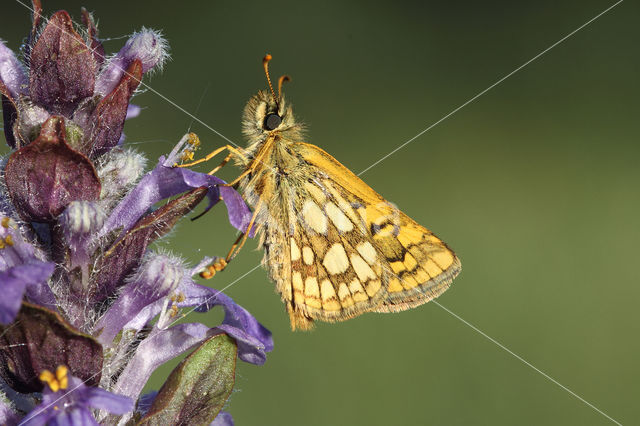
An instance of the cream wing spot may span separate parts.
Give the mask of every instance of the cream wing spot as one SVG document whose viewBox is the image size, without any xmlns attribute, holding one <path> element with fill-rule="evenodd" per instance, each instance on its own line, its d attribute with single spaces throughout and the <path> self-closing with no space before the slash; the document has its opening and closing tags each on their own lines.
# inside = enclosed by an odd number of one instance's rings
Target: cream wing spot
<svg viewBox="0 0 640 426">
<path fill-rule="evenodd" d="M 341 306 L 337 299 L 335 291 L 333 286 L 331 282 L 327 279 L 321 282 L 322 305 L 324 310 L 335 311 L 340 310 Z"/>
<path fill-rule="evenodd" d="M 304 292 L 305 296 L 310 297 L 320 298 L 320 293 L 318 283 L 316 277 L 307 277 L 304 284 Z"/>
<path fill-rule="evenodd" d="M 303 289 L 303 283 L 302 279 L 301 274 L 300 272 L 294 272 L 292 276 L 292 282 L 294 290 L 297 290 L 302 291 Z"/>
<path fill-rule="evenodd" d="M 316 309 L 320 309 L 322 306 L 320 299 L 320 293 L 318 283 L 316 277 L 308 277 L 305 281 L 304 289 L 305 299 L 305 304 Z"/>
<path fill-rule="evenodd" d="M 309 193 L 316 201 L 318 204 L 322 204 L 326 201 L 326 197 L 322 190 L 317 186 L 311 183 L 307 183 L 306 185 L 305 183 L 305 188 Z"/>
<path fill-rule="evenodd" d="M 302 210 L 302 214 L 305 222 L 308 226 L 316 232 L 320 234 L 325 234 L 327 231 L 328 223 L 327 218 L 320 208 L 315 202 L 311 200 L 307 200 L 304 205 Z"/>
<path fill-rule="evenodd" d="M 339 208 L 344 213 L 350 218 L 353 223 L 358 224 L 362 223 L 362 218 L 359 217 L 354 210 L 352 204 L 346 201 L 331 183 L 329 180 L 325 180 L 323 184 L 324 188 L 329 192 Z"/>
<path fill-rule="evenodd" d="M 312 265 L 314 262 L 314 254 L 312 249 L 308 246 L 304 246 L 302 250 L 302 256 L 303 260 L 306 265 Z"/>
<path fill-rule="evenodd" d="M 323 264 L 329 274 L 336 275 L 344 272 L 348 269 L 349 265 L 349 261 L 344 248 L 341 243 L 337 243 L 332 245 L 325 255 L 323 262 Z"/>
<path fill-rule="evenodd" d="M 299 248 L 295 240 L 296 239 L 291 238 L 290 240 L 291 260 L 292 261 L 296 261 L 300 259 L 301 253 Z"/>
<path fill-rule="evenodd" d="M 351 294 L 346 284 L 344 283 L 340 283 L 338 291 L 338 295 L 341 300 L 345 298 Z"/>
<path fill-rule="evenodd" d="M 324 206 L 328 216 L 334 224 L 339 231 L 344 232 L 348 232 L 353 230 L 353 224 L 345 214 L 333 202 L 329 202 Z"/>
<path fill-rule="evenodd" d="M 365 282 L 370 279 L 376 279 L 377 275 L 375 273 L 367 263 L 360 256 L 356 254 L 352 254 L 350 257 L 353 268 L 361 282 Z"/>
<path fill-rule="evenodd" d="M 381 283 L 380 280 L 370 280 L 366 285 L 366 291 L 369 296 L 372 297 L 379 291 L 381 287 Z"/>
<path fill-rule="evenodd" d="M 358 279 L 353 279 L 349 284 L 349 289 L 355 302 L 359 302 L 368 300 L 368 296 L 367 296 L 363 287 Z"/>
<path fill-rule="evenodd" d="M 293 294 L 294 302 L 298 304 L 304 304 L 304 297 L 302 294 L 304 288 L 302 278 L 300 272 L 295 272 L 292 276 L 292 283 L 294 291 Z"/>
<path fill-rule="evenodd" d="M 342 305 L 346 307 L 351 305 L 353 304 L 353 300 L 351 298 L 351 293 L 346 283 L 342 282 L 344 283 L 340 283 L 338 290 L 338 296 Z"/>
<path fill-rule="evenodd" d="M 321 282 L 321 290 L 322 300 L 325 301 L 336 297 L 336 294 L 332 284 L 331 283 L 328 279 L 326 279 Z"/>
<path fill-rule="evenodd" d="M 365 242 L 360 244 L 356 248 L 358 252 L 364 259 L 368 264 L 372 265 L 376 262 L 377 258 L 377 254 L 375 249 L 369 241 L 365 241 Z"/>
</svg>

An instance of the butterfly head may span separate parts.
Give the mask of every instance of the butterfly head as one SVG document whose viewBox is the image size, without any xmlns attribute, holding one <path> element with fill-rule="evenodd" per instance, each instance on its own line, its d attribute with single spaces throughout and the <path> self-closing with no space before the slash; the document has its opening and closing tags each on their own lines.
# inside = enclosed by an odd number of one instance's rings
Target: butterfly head
<svg viewBox="0 0 640 426">
<path fill-rule="evenodd" d="M 279 78 L 278 83 L 278 91 L 277 95 L 273 88 L 268 70 L 268 64 L 271 59 L 271 55 L 267 54 L 263 60 L 263 64 L 269 87 L 269 91 L 260 91 L 250 99 L 245 108 L 243 123 L 243 132 L 249 139 L 250 147 L 259 144 L 271 135 L 278 135 L 285 139 L 299 139 L 300 125 L 296 123 L 292 112 L 292 108 L 286 104 L 282 91 L 283 83 L 290 80 L 289 76 L 284 75 Z"/>
</svg>

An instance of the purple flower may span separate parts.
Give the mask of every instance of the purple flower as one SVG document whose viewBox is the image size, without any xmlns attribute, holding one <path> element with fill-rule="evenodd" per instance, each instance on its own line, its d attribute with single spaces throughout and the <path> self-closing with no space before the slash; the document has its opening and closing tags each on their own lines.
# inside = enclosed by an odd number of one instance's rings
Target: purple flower
<svg viewBox="0 0 640 426">
<path fill-rule="evenodd" d="M 43 371 L 40 375 L 40 379 L 47 384 L 42 395 L 42 402 L 37 406 L 19 423 L 26 426 L 53 425 L 63 426 L 94 425 L 99 425 L 92 413 L 92 409 L 104 410 L 110 413 L 122 415 L 133 410 L 135 404 L 132 399 L 106 391 L 101 388 L 86 386 L 82 380 L 68 374 L 68 369 L 64 366 L 59 366 L 56 370 L 55 374 L 47 370 Z"/>
<path fill-rule="evenodd" d="M 25 64 L 0 40 L 0 86 L 5 134 L 12 151 L 0 164 L 0 291 L 0 380 L 6 388 L 28 396 L 31 406 L 0 405 L 0 422 L 12 423 L 26 412 L 21 424 L 96 424 L 107 417 L 123 424 L 131 419 L 134 401 L 140 400 L 138 412 L 144 413 L 146 403 L 156 421 L 164 418 L 163 404 L 170 400 L 173 412 L 189 413 L 174 382 L 162 387 L 155 403 L 139 395 L 153 371 L 161 364 L 190 350 L 209 360 L 210 369 L 201 372 L 186 359 L 173 379 L 197 388 L 184 371 L 198 370 L 212 391 L 203 393 L 199 403 L 208 407 L 204 418 L 217 424 L 234 424 L 229 413 L 218 414 L 232 390 L 237 358 L 260 366 L 273 346 L 272 334 L 244 309 L 222 293 L 192 281 L 209 259 L 192 268 L 173 254 L 151 250 L 152 244 L 172 230 L 176 223 L 207 198 L 205 212 L 223 199 L 228 211 L 229 223 L 244 231 L 252 214 L 238 193 L 216 177 L 173 166 L 192 155 L 199 141 L 194 134 L 185 135 L 168 155 L 161 157 L 153 169 L 145 174 L 146 157 L 122 145 L 124 121 L 139 114 L 140 108 L 129 103 L 145 74 L 161 68 L 168 57 L 168 45 L 159 32 L 144 28 L 131 36 L 119 52 L 107 58 L 92 16 L 83 10 L 82 18 L 86 31 L 77 33 L 68 13 L 60 10 L 44 21 L 39 0 L 33 0 L 33 28 L 24 49 Z M 213 327 L 194 322 L 174 324 L 181 310 L 203 312 L 220 305 L 225 311 L 223 323 Z M 224 387 L 215 390 L 217 377 L 225 376 Z M 58 365 L 66 366 L 51 373 Z"/>
<path fill-rule="evenodd" d="M 227 412 L 223 411 L 222 410 L 210 425 L 211 426 L 234 426 L 234 422 L 232 416 Z"/>
<path fill-rule="evenodd" d="M 37 255 L 43 257 L 43 253 L 38 253 L 34 247 L 24 240 L 15 222 L 0 213 L 0 290 L 4 296 L 0 298 L 0 323 L 7 324 L 13 321 L 20 308 L 23 297 L 26 291 L 29 299 L 42 305 L 55 306 L 55 299 L 47 283 L 54 269 L 54 263 L 40 260 Z"/>
</svg>

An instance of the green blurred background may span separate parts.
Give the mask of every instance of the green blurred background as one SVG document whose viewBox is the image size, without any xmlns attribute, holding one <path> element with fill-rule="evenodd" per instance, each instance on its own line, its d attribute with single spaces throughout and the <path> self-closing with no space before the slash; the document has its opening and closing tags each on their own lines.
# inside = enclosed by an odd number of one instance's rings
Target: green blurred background
<svg viewBox="0 0 640 426">
<path fill-rule="evenodd" d="M 638 43 L 638 6 L 626 1 L 364 174 L 367 183 L 450 244 L 462 258 L 463 272 L 438 302 L 625 425 L 639 422 L 640 376 L 638 331 L 640 211 Z M 121 37 L 143 26 L 162 29 L 170 43 L 173 61 L 146 83 L 241 146 L 240 117 L 245 101 L 265 84 L 260 59 L 269 51 L 273 76 L 289 73 L 294 79 L 285 89 L 298 117 L 309 124 L 309 139 L 358 173 L 611 5 L 612 1 L 365 2 L 201 1 L 42 1 L 48 13 L 64 7 L 78 19 L 81 4 L 94 11 L 108 52 L 116 52 L 127 39 Z M 292 332 L 282 305 L 263 269 L 254 270 L 225 291 L 274 332 L 275 349 L 264 366 L 238 365 L 237 386 L 227 407 L 239 425 L 541 425 L 603 425 L 611 422 L 435 304 L 394 315 L 368 314 L 341 324 L 320 324 L 313 333 Z M 207 151 L 226 142 L 148 90 L 133 100 L 146 109 L 125 127 L 128 143 L 147 153 L 153 162 L 190 128 L 200 134 Z M 163 246 L 195 262 L 204 255 L 224 254 L 235 237 L 223 207 L 195 222 L 184 221 Z M 2 0 L 0 35 L 15 50 L 30 26 L 29 11 L 14 0 Z M 261 254 L 252 241 L 225 271 L 207 284 L 220 288 L 228 286 L 260 262 Z M 148 388 L 158 388 L 175 362 L 155 374 Z M 232 179 L 239 171 L 230 166 L 220 176 Z M 217 312 L 205 320 L 212 326 L 222 317 Z"/>
</svg>

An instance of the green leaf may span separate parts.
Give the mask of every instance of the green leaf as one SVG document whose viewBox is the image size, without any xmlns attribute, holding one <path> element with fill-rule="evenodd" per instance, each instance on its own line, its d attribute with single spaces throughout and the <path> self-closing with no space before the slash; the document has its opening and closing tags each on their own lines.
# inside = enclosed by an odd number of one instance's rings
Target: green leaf
<svg viewBox="0 0 640 426">
<path fill-rule="evenodd" d="M 175 368 L 159 392 L 147 415 L 141 419 L 138 425 L 208 425 L 213 421 L 223 407 L 229 397 L 235 382 L 235 373 L 237 353 L 236 342 L 225 334 L 220 334 L 209 338 Z"/>
</svg>

